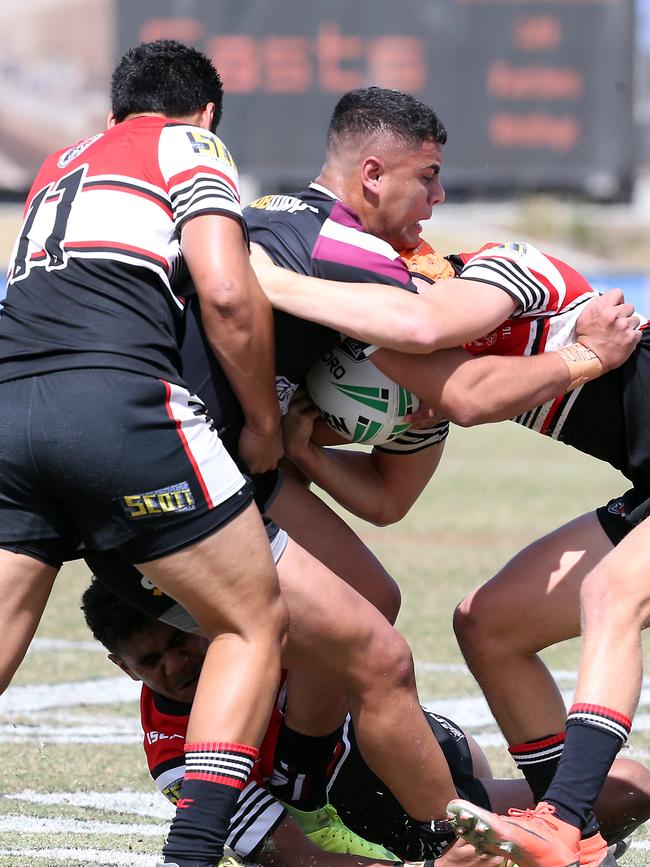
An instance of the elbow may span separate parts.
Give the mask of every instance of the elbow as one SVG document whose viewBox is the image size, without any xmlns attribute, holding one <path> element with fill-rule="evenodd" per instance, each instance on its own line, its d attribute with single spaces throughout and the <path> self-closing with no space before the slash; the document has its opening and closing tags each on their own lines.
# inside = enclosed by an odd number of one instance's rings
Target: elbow
<svg viewBox="0 0 650 867">
<path fill-rule="evenodd" d="M 481 400 L 476 398 L 471 394 L 455 394 L 446 398 L 442 403 L 440 409 L 442 414 L 452 422 L 461 427 L 470 427 L 491 421 L 491 413 Z"/>
<path fill-rule="evenodd" d="M 403 519 L 409 510 L 409 507 L 392 501 L 378 504 L 377 508 L 373 509 L 371 514 L 364 516 L 367 521 L 378 527 L 386 527 L 396 523 Z"/>
<path fill-rule="evenodd" d="M 248 318 L 255 307 L 271 308 L 271 304 L 261 291 L 253 294 L 249 285 L 244 281 L 237 281 L 223 276 L 212 283 L 207 290 L 199 293 L 203 312 L 207 305 L 214 315 L 225 321 L 232 321 L 237 322 Z"/>
<path fill-rule="evenodd" d="M 407 335 L 408 348 L 403 350 L 415 354 L 428 354 L 441 348 L 440 331 L 434 317 L 422 315 L 409 321 Z"/>
<path fill-rule="evenodd" d="M 236 315 L 241 298 L 236 286 L 233 281 L 222 279 L 211 287 L 209 298 L 209 302 L 214 312 L 221 318 L 225 320 L 231 319 Z"/>
</svg>

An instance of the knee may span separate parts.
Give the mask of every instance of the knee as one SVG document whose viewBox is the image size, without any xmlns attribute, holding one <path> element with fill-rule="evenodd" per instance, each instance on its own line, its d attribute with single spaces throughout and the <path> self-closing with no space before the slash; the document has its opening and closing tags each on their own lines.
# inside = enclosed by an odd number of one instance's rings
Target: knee
<svg viewBox="0 0 650 867">
<path fill-rule="evenodd" d="M 374 685 L 381 684 L 381 688 L 387 692 L 393 689 L 415 689 L 415 674 L 412 654 L 409 646 L 401 634 L 388 624 L 387 628 L 375 636 L 368 649 L 368 663 L 360 673 L 365 679 L 369 677 L 374 680 Z"/>
<path fill-rule="evenodd" d="M 485 601 L 483 593 L 479 590 L 471 593 L 463 599 L 455 609 L 453 617 L 453 629 L 460 648 L 467 659 L 476 655 L 488 652 L 491 646 L 498 643 L 497 625 L 493 622 L 494 616 L 494 606 Z"/>
</svg>

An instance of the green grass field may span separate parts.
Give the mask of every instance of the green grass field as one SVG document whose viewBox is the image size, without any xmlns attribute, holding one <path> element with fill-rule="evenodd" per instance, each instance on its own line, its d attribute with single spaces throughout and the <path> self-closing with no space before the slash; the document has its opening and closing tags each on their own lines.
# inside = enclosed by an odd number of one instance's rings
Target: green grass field
<svg viewBox="0 0 650 867">
<path fill-rule="evenodd" d="M 77 564 L 61 573 L 35 643 L 9 691 L 0 700 L 0 761 L 5 770 L 0 809 L 0 867 L 79 867 L 91 864 L 153 867 L 166 831 L 169 809 L 146 772 L 138 725 L 137 687 L 108 662 L 88 634 L 79 611 L 79 597 L 90 576 Z M 441 468 L 410 515 L 396 527 L 378 529 L 353 520 L 354 526 L 400 582 L 404 600 L 399 625 L 414 648 L 422 701 L 440 703 L 440 708 L 482 738 L 497 775 L 515 775 L 503 746 L 495 746 L 497 731 L 495 724 L 484 725 L 476 711 L 484 706 L 478 689 L 463 667 L 450 627 L 452 609 L 470 588 L 493 574 L 514 552 L 542 533 L 624 491 L 627 483 L 615 471 L 509 423 L 467 431 L 453 429 Z M 645 762 L 650 752 L 650 690 L 644 689 L 629 754 Z M 578 642 L 567 642 L 547 654 L 552 668 L 566 672 L 576 671 Z M 642 828 L 622 864 L 637 867 L 650 862 L 650 833 Z M 565 674 L 561 685 L 570 691 L 573 679 Z"/>
</svg>

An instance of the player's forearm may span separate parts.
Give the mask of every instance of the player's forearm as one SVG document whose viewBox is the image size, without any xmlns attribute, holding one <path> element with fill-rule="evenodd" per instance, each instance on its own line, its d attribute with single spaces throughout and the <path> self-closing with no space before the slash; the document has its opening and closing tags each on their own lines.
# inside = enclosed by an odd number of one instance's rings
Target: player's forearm
<svg viewBox="0 0 650 867">
<path fill-rule="evenodd" d="M 288 449 L 287 454 L 295 465 L 312 481 L 320 487 L 351 513 L 362 519 L 378 525 L 384 525 L 393 522 L 390 516 L 395 513 L 390 490 L 386 487 L 385 482 L 375 466 L 371 453 L 323 447 L 311 443 L 297 450 Z"/>
<path fill-rule="evenodd" d="M 316 322 L 358 340 L 406 352 L 419 353 L 431 351 L 435 346 L 435 323 L 423 308 L 417 294 L 394 286 L 370 283 L 351 283 L 326 280 L 294 273 L 278 267 L 259 275 L 264 290 L 275 308 L 301 318 Z"/>
<path fill-rule="evenodd" d="M 420 354 L 461 345 L 486 334 L 511 314 L 516 306 L 511 297 L 497 287 L 445 278 L 421 295 L 385 284 L 331 281 L 295 273 L 271 264 L 267 260 L 257 259 L 255 265 L 261 284 L 274 307 L 301 318 L 312 320 L 358 340 L 407 353 Z"/>
<path fill-rule="evenodd" d="M 442 414 L 459 425 L 469 426 L 509 419 L 563 395 L 570 384 L 572 378 L 566 363 L 558 353 L 547 353 L 536 357 L 516 358 L 497 356 L 484 356 L 470 359 L 449 376 L 443 387 L 436 405 Z"/>
</svg>

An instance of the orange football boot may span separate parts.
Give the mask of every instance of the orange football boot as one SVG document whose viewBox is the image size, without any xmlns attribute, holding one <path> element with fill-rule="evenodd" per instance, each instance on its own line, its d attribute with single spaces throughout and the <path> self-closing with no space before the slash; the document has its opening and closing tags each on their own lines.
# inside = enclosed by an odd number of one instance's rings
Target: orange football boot
<svg viewBox="0 0 650 867">
<path fill-rule="evenodd" d="M 475 846 L 476 852 L 500 855 L 522 867 L 580 867 L 581 863 L 579 851 L 580 841 L 580 830 L 556 817 L 554 807 L 541 801 L 535 809 L 529 810 L 510 809 L 508 815 L 502 816 L 483 809 L 465 800 L 453 800 L 448 806 L 448 817 L 454 825 L 457 835 Z"/>
</svg>

